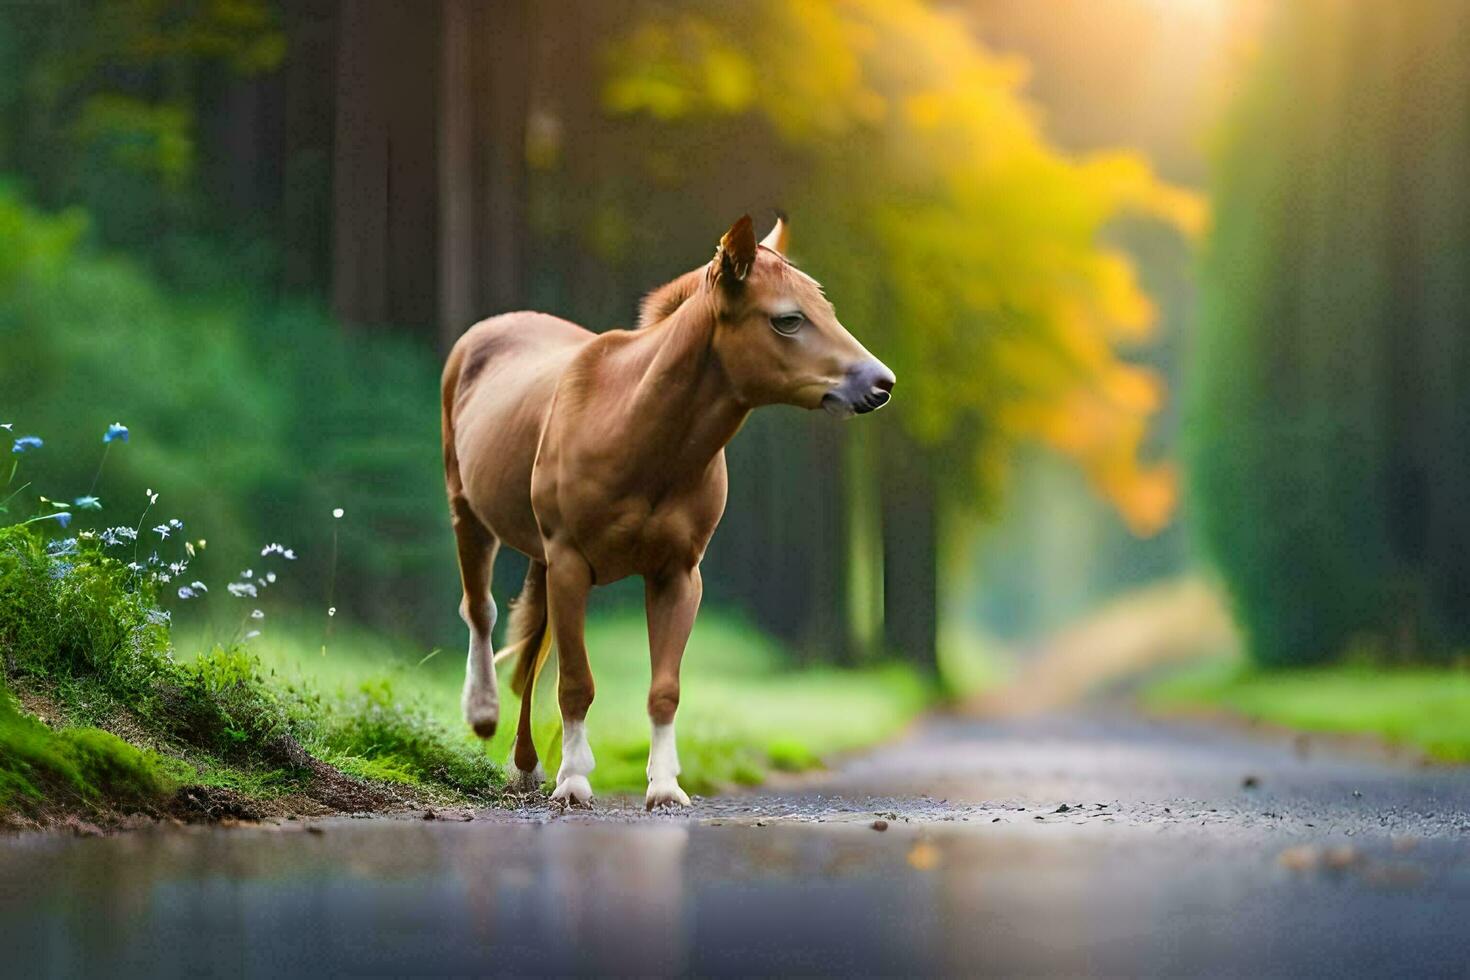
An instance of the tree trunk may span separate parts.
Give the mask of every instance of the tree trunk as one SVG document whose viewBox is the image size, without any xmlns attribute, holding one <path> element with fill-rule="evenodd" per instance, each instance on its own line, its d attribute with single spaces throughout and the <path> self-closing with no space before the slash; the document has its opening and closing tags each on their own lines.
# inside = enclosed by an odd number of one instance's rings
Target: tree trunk
<svg viewBox="0 0 1470 980">
<path fill-rule="evenodd" d="M 354 325 L 408 325 L 422 330 L 437 323 L 438 194 L 437 137 L 442 8 L 438 5 L 392 0 L 364 3 L 344 1 L 340 8 L 334 159 L 334 308 L 344 322 Z"/>
<path fill-rule="evenodd" d="M 439 343 L 445 351 L 470 324 L 484 317 L 526 305 L 525 258 L 527 236 L 525 147 L 531 73 L 531 12 L 527 0 L 507 0 L 491 5 L 468 0 L 445 0 L 442 36 L 441 124 L 439 134 Z"/>
<path fill-rule="evenodd" d="M 279 231 L 282 248 L 282 284 L 286 289 L 326 293 L 331 284 L 332 228 L 332 142 L 334 119 L 338 17 L 337 5 L 328 0 L 305 0 L 292 6 L 288 23 L 289 46 L 284 71 L 284 93 L 282 99 L 282 165 Z"/>
<path fill-rule="evenodd" d="M 938 633 L 938 501 L 931 460 L 893 421 L 884 419 L 880 439 L 880 465 L 883 556 L 883 631 L 886 650 L 900 655 L 928 671 L 937 671 Z"/>
</svg>

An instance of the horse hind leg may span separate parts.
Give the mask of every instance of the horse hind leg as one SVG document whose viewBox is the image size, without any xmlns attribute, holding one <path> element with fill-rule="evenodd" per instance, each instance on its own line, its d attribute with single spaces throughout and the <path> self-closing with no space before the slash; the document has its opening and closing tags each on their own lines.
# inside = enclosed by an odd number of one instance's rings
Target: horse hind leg
<svg viewBox="0 0 1470 980">
<path fill-rule="evenodd" d="M 532 700 L 541 670 L 549 655 L 551 642 L 546 597 L 547 570 L 545 564 L 532 560 L 520 596 L 512 603 L 506 648 L 497 656 L 497 660 L 512 658 L 510 689 L 521 697 L 516 735 L 511 755 L 510 790 L 522 794 L 535 792 L 546 780 L 533 739 L 532 728 Z"/>
<path fill-rule="evenodd" d="M 498 612 L 490 592 L 493 564 L 500 542 L 476 517 L 461 496 L 450 501 L 463 589 L 460 613 L 470 632 L 465 681 L 461 703 L 464 718 L 478 736 L 487 739 L 494 735 L 499 720 L 499 699 L 491 636 Z"/>
</svg>

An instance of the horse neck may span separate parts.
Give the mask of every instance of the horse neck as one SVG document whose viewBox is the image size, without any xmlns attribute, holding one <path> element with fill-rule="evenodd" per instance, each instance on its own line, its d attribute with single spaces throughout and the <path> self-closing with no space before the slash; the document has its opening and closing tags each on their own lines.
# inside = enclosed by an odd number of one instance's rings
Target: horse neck
<svg viewBox="0 0 1470 980">
<path fill-rule="evenodd" d="M 750 409 L 738 399 L 713 348 L 715 313 L 707 296 L 697 292 L 661 323 L 641 332 L 640 340 L 647 345 L 642 372 L 631 399 L 637 448 L 636 453 L 673 479 L 701 474 L 742 425 Z"/>
</svg>

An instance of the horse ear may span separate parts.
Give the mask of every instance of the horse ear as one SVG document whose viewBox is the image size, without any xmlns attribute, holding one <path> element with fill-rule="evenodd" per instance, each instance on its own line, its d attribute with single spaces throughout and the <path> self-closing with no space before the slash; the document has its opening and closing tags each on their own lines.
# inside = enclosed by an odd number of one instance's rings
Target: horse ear
<svg viewBox="0 0 1470 980">
<path fill-rule="evenodd" d="M 784 256 L 786 254 L 789 242 L 789 224 L 784 213 L 778 211 L 775 225 L 760 244 Z"/>
<path fill-rule="evenodd" d="M 741 282 L 748 276 L 756 257 L 757 244 L 754 236 L 753 225 L 749 215 L 744 215 L 736 221 L 721 239 L 717 254 L 722 281 L 732 286 Z"/>
</svg>

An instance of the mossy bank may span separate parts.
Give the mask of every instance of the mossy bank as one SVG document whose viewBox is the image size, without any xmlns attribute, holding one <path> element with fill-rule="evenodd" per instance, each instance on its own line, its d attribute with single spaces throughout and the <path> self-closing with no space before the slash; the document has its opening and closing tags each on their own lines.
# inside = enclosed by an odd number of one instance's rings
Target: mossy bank
<svg viewBox="0 0 1470 980">
<path fill-rule="evenodd" d="M 154 582 L 109 553 L 96 536 L 47 541 L 33 526 L 0 527 L 0 825 L 21 829 L 79 821 L 103 827 L 138 819 L 248 817 L 279 813 L 321 814 L 451 803 L 482 805 L 496 801 L 502 777 L 481 746 L 458 737 L 410 705 L 399 703 L 388 685 L 364 685 L 354 692 L 325 695 L 305 684 L 272 677 L 242 645 L 219 646 L 195 658 L 174 658 L 168 615 L 157 605 Z"/>
</svg>

